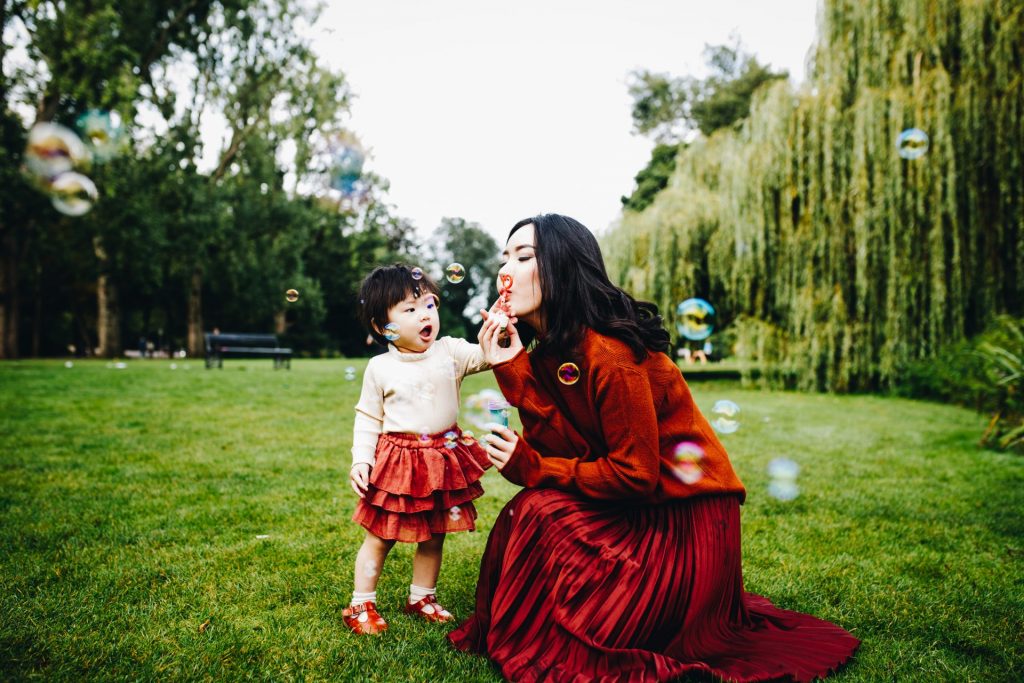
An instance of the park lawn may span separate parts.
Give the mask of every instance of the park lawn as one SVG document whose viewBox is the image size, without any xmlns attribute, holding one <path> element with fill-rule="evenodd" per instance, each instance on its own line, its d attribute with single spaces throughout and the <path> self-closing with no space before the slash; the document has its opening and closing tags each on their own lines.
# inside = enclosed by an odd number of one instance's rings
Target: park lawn
<svg viewBox="0 0 1024 683">
<path fill-rule="evenodd" d="M 363 533 L 349 520 L 356 500 L 347 483 L 352 417 L 360 382 L 344 380 L 344 366 L 365 367 L 365 360 L 296 360 L 291 371 L 273 371 L 270 361 L 228 360 L 223 370 L 206 371 L 201 361 L 131 361 L 120 371 L 103 361 L 25 361 L 0 365 L 0 679 L 321 679 L 375 681 L 500 681 L 486 659 L 454 652 L 444 640 L 448 627 L 423 624 L 396 613 L 408 587 L 413 547 L 399 545 L 385 567 L 377 595 L 392 629 L 382 638 L 356 638 L 345 631 L 340 613 L 350 597 L 353 559 Z M 884 397 L 811 395 L 743 390 L 734 382 L 694 382 L 691 388 L 706 415 L 717 398 L 730 398 L 741 406 L 742 427 L 722 438 L 749 493 L 743 512 L 745 586 L 783 607 L 811 613 L 843 625 L 864 641 L 854 661 L 833 680 L 1007 681 L 1024 679 L 1024 459 L 977 448 L 986 418 L 961 408 Z M 493 519 L 517 489 L 491 470 L 485 477 L 477 532 L 450 536 L 438 591 L 444 603 L 461 618 L 471 610 L 479 561 Z M 767 463 L 780 455 L 800 463 L 800 497 L 786 504 L 767 496 Z M 495 383 L 488 373 L 466 379 L 463 396 Z"/>
</svg>

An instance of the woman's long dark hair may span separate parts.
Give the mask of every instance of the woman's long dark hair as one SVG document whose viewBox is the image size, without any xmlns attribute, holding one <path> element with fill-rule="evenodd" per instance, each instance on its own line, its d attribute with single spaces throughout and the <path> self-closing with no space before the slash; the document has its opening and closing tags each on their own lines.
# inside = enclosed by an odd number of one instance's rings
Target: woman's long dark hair
<svg viewBox="0 0 1024 683">
<path fill-rule="evenodd" d="M 668 353 L 671 335 L 662 327 L 662 319 L 653 303 L 636 300 L 609 280 L 597 239 L 584 225 L 572 218 L 556 214 L 543 214 L 516 222 L 509 234 L 509 238 L 522 227 L 531 224 L 535 226 L 535 249 L 542 300 L 540 312 L 546 328 L 542 339 L 538 339 L 537 350 L 575 350 L 582 340 L 585 329 L 589 327 L 600 333 L 619 339 L 630 346 L 638 363 L 646 358 L 650 351 Z M 521 324 L 522 340 L 527 346 L 536 335 L 535 331 Z"/>
</svg>

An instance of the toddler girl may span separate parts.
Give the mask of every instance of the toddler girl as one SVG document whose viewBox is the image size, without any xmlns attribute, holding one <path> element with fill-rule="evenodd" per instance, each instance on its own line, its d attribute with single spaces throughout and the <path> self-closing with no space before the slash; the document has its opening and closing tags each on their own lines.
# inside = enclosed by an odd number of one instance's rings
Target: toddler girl
<svg viewBox="0 0 1024 683">
<path fill-rule="evenodd" d="M 342 616 L 347 626 L 357 634 L 381 634 L 388 626 L 376 609 L 376 584 L 387 555 L 396 541 L 417 542 L 410 595 L 404 610 L 432 622 L 448 622 L 454 617 L 437 602 L 434 593 L 442 559 L 443 544 L 446 532 L 475 530 L 476 509 L 471 501 L 484 493 L 478 480 L 491 462 L 469 432 L 462 433 L 456 423 L 459 406 L 459 391 L 463 376 L 488 369 L 479 345 L 449 337 L 439 338 L 438 286 L 418 268 L 395 265 L 376 268 L 362 283 L 360 293 L 360 319 L 377 342 L 388 345 L 388 352 L 368 361 L 355 417 L 351 485 L 360 498 L 352 518 L 366 529 L 366 536 L 356 558 L 353 600 Z"/>
</svg>

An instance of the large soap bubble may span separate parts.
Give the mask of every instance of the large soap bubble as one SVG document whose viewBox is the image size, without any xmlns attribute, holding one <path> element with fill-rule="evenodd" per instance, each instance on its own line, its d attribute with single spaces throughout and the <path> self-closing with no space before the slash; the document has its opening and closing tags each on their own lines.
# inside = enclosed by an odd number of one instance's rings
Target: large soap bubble
<svg viewBox="0 0 1024 683">
<path fill-rule="evenodd" d="M 711 304 L 701 298 L 691 298 L 680 303 L 677 307 L 677 329 L 680 334 L 689 340 L 700 341 L 709 337 L 714 329 L 715 319 L 715 310 Z"/>
</svg>

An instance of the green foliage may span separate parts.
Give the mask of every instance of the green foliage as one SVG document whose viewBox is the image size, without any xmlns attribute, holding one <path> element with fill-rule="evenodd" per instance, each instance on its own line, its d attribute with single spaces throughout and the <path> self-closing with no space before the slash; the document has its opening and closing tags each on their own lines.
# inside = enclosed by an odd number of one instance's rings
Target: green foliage
<svg viewBox="0 0 1024 683">
<path fill-rule="evenodd" d="M 738 39 L 734 45 L 708 46 L 705 51 L 705 61 L 712 69 L 711 75 L 705 80 L 693 82 L 690 98 L 690 116 L 702 134 L 709 135 L 718 129 L 731 127 L 748 116 L 753 95 L 760 87 L 775 80 L 788 78 L 787 72 L 773 72 L 768 66 L 760 64 L 754 55 L 742 53 Z"/>
<path fill-rule="evenodd" d="M 397 545 L 381 573 L 378 603 L 393 629 L 380 640 L 348 635 L 339 614 L 351 595 L 354 559 L 364 533 L 350 518 L 357 498 L 347 484 L 352 421 L 361 382 L 343 380 L 343 367 L 365 368 L 365 360 L 294 360 L 291 371 L 275 371 L 266 360 L 226 360 L 223 370 L 204 370 L 200 361 L 129 361 L 126 370 L 106 369 L 104 361 L 78 361 L 68 370 L 58 361 L 25 361 L 0 364 L 0 511 L 0 678 L 7 680 L 205 679 L 423 681 L 500 681 L 500 674 L 486 659 L 456 652 L 443 637 L 451 627 L 425 624 L 397 613 L 409 587 L 413 546 Z M 1024 543 L 1024 459 L 976 447 L 985 419 L 961 407 L 871 396 L 839 396 L 741 390 L 734 384 L 702 382 L 691 387 L 704 414 L 718 398 L 730 398 L 742 406 L 741 428 L 722 440 L 748 492 L 742 518 L 744 587 L 786 607 L 842 624 L 865 642 L 851 663 L 828 681 L 1015 681 L 1024 677 Z M 460 620 L 472 610 L 483 547 L 499 512 L 518 489 L 492 470 L 485 474 L 476 533 L 451 534 L 446 542 L 438 595 Z M 801 464 L 799 498 L 785 504 L 767 496 L 768 462 L 781 454 Z M 464 396 L 495 385 L 492 374 L 467 377 Z"/>
<path fill-rule="evenodd" d="M 442 300 L 439 310 L 442 335 L 465 338 L 475 342 L 476 332 L 480 319 L 479 309 L 489 307 L 497 298 L 496 274 L 500 266 L 499 247 L 493 238 L 476 223 L 457 217 L 444 217 L 429 239 L 427 254 L 433 262 L 431 270 L 441 288 Z M 444 269 L 452 262 L 463 264 L 466 273 L 465 279 L 458 284 L 446 281 Z"/>
<path fill-rule="evenodd" d="M 786 72 L 774 72 L 767 66 L 761 65 L 753 54 L 743 52 L 740 42 L 737 38 L 732 45 L 705 45 L 704 58 L 711 75 L 704 79 L 692 77 L 673 77 L 667 74 L 638 70 L 631 74 L 628 90 L 633 100 L 632 116 L 636 133 L 650 136 L 660 145 L 676 144 L 687 138 L 692 131 L 697 130 L 707 136 L 716 130 L 732 126 L 747 116 L 754 92 L 767 82 L 788 77 Z"/>
<path fill-rule="evenodd" d="M 898 390 L 901 395 L 961 404 L 991 415 L 991 421 L 981 439 L 981 444 L 1000 450 L 1009 449 L 1024 453 L 1024 321 L 1001 315 L 984 333 L 973 339 L 956 343 L 942 349 L 932 359 L 914 362 L 902 370 Z"/>
<path fill-rule="evenodd" d="M 677 155 L 682 145 L 678 144 L 658 144 L 654 146 L 649 164 L 634 177 L 636 188 L 630 196 L 621 198 L 624 209 L 641 212 L 652 203 L 657 193 L 664 189 L 675 169 Z"/>
<path fill-rule="evenodd" d="M 780 386 L 814 390 L 858 391 L 894 388 L 903 366 L 933 357 L 940 347 L 979 334 L 998 314 L 1024 315 L 1024 86 L 1018 67 L 1024 59 L 1024 14 L 1017 3 L 1000 1 L 935 3 L 927 0 L 854 2 L 831 0 L 824 3 L 813 67 L 806 87 L 796 93 L 783 81 L 756 91 L 749 115 L 739 128 L 721 129 L 681 150 L 670 183 L 642 213 L 625 212 L 620 226 L 603 238 L 610 273 L 636 296 L 656 302 L 672 323 L 675 304 L 691 296 L 704 296 L 717 307 L 720 328 L 737 322 L 737 353 L 762 367 L 764 379 Z M 928 154 L 917 160 L 902 160 L 895 145 L 901 131 L 913 125 L 930 136 Z"/>
<path fill-rule="evenodd" d="M 387 182 L 368 173 L 366 202 L 358 206 L 340 203 L 328 195 L 329 145 L 341 133 L 350 95 L 344 76 L 320 66 L 304 32 L 293 27 L 315 23 L 321 4 L 309 0 L 255 0 L 193 1 L 150 0 L 134 3 L 3 3 L 5 45 L 0 166 L 0 282 L 0 357 L 64 353 L 70 343 L 86 353 L 102 344 L 105 355 L 116 355 L 143 335 L 195 351 L 200 331 L 216 326 L 225 331 L 278 331 L 298 350 L 315 353 L 328 348 L 356 354 L 366 352 L 354 315 L 354 289 L 362 275 L 381 260 L 393 260 L 411 249 L 412 229 L 386 201 Z M 54 211 L 43 194 L 30 187 L 18 169 L 27 127 L 35 120 L 54 120 L 72 126 L 78 114 L 93 107 L 120 111 L 130 142 L 115 160 L 86 169 L 101 193 L 91 213 L 73 220 Z M 212 116 L 224 119 L 228 132 L 220 149 L 204 150 L 200 128 Z M 282 294 L 290 286 L 301 290 L 300 302 L 288 306 Z M 29 62 L 14 61 L 9 47 L 25 47 Z M 213 169 L 199 168 L 212 150 L 217 156 Z"/>
</svg>

